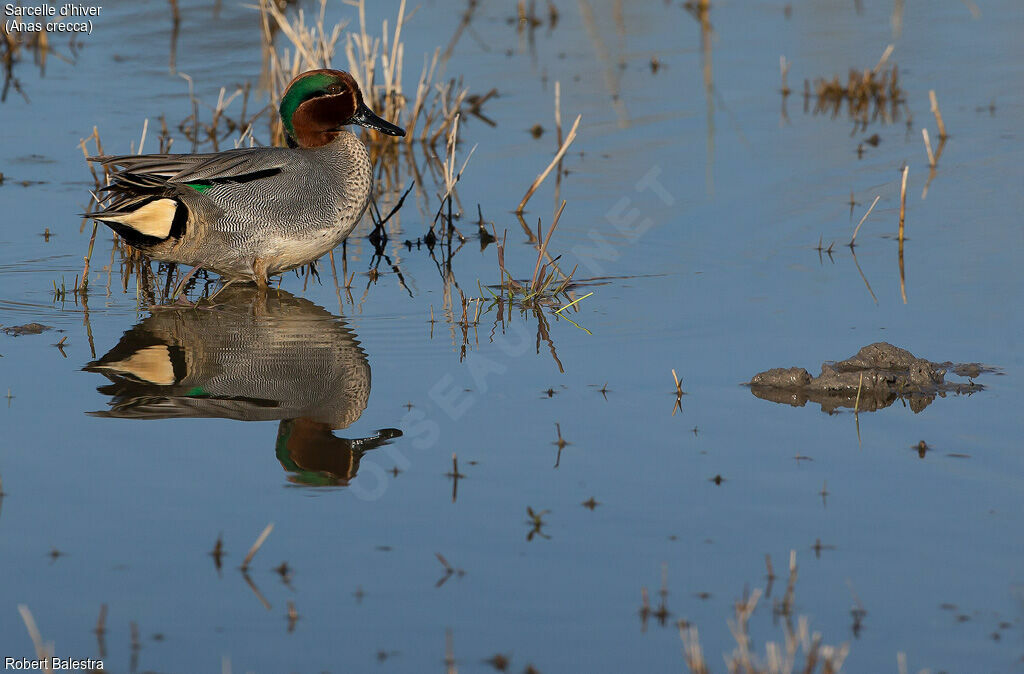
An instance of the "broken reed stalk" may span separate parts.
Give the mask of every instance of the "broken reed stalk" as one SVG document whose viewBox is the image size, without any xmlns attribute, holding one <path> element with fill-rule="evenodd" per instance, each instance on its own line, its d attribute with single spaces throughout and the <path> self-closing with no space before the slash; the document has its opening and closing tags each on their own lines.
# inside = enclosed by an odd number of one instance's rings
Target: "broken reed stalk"
<svg viewBox="0 0 1024 674">
<path fill-rule="evenodd" d="M 861 395 L 862 388 L 863 382 L 863 373 L 860 373 L 859 383 L 855 403 L 855 415 L 859 413 L 859 402 Z"/>
<path fill-rule="evenodd" d="M 889 44 L 884 51 L 880 59 L 876 65 L 873 70 L 874 73 L 879 73 L 881 69 L 891 55 L 895 48 L 895 44 Z"/>
<path fill-rule="evenodd" d="M 922 134 L 928 158 L 930 168 L 934 169 L 936 166 L 936 158 L 932 149 L 928 132 L 926 128 L 922 128 Z"/>
<path fill-rule="evenodd" d="M 44 669 L 48 674 L 53 672 L 50 662 L 50 656 L 52 652 L 52 644 L 48 644 L 44 643 L 40 632 L 37 626 L 33 616 L 28 606 L 24 604 L 19 604 L 18 609 L 24 623 L 32 641 L 34 646 L 37 658 L 43 661 L 44 665 Z"/>
<path fill-rule="evenodd" d="M 535 290 L 538 282 L 538 274 L 551 237 L 557 226 L 563 211 L 566 205 L 566 201 L 564 199 L 555 215 L 551 226 L 538 252 L 538 256 L 535 264 L 535 268 L 531 279 L 530 288 Z"/>
<path fill-rule="evenodd" d="M 930 90 L 929 95 L 931 110 L 935 117 L 939 133 L 939 139 L 945 139 L 948 137 L 942 116 L 937 102 L 937 98 L 934 90 Z"/>
<path fill-rule="evenodd" d="M 250 563 L 273 529 L 274 525 L 273 523 L 269 523 L 262 532 L 248 552 L 242 563 L 240 569 L 244 572 L 246 572 Z"/>
<path fill-rule="evenodd" d="M 872 211 L 880 199 L 880 195 L 876 196 L 872 204 L 862 218 L 856 227 L 851 240 L 848 245 L 851 248 L 855 246 L 855 240 L 861 226 L 865 221 Z"/>
<path fill-rule="evenodd" d="M 905 211 L 906 199 L 907 177 L 908 179 L 909 166 L 904 166 L 903 170 L 900 197 L 899 228 L 898 233 L 898 239 L 901 247 L 904 239 L 904 233 Z"/>
<path fill-rule="evenodd" d="M 535 180 L 527 191 L 515 212 L 518 216 L 522 214 L 527 203 L 534 193 L 556 165 L 560 162 L 569 147 L 575 138 L 576 134 L 582 115 L 577 116 L 571 128 L 562 145 L 549 165 Z"/>
<path fill-rule="evenodd" d="M 147 134 L 148 128 L 148 117 L 144 121 L 139 147 L 137 154 L 142 156 L 143 152 L 143 149 Z M 222 91 L 223 94 L 223 88 Z"/>
</svg>

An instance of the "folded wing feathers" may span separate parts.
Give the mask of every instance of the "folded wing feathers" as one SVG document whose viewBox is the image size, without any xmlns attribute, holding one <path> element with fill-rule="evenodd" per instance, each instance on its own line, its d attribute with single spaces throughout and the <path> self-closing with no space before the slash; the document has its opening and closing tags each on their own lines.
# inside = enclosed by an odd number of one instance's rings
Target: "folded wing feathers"
<svg viewBox="0 0 1024 674">
<path fill-rule="evenodd" d="M 282 168 L 287 165 L 290 151 L 283 148 L 242 148 L 218 153 L 186 155 L 177 154 L 161 155 L 136 155 L 96 156 L 89 159 L 105 166 L 120 167 L 113 177 L 119 181 L 128 174 L 136 177 L 143 176 L 154 178 L 158 177 L 172 183 L 180 183 L 205 180 L 229 179 L 252 173 Z"/>
<path fill-rule="evenodd" d="M 247 175 L 254 180 L 269 172 L 278 172 L 288 164 L 293 151 L 282 148 L 244 148 L 211 154 L 174 154 L 94 156 L 89 159 L 113 170 L 111 183 L 99 190 L 102 199 L 109 200 L 103 210 L 85 215 L 96 219 L 128 227 L 146 236 L 165 240 L 171 233 L 182 190 L 191 190 L 183 184 L 195 182 L 244 180 Z"/>
</svg>

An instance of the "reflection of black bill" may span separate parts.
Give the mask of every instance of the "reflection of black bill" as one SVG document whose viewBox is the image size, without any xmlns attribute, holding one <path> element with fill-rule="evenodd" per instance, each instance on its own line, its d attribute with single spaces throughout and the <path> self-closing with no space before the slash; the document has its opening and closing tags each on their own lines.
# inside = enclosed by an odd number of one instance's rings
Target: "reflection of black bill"
<svg viewBox="0 0 1024 674">
<path fill-rule="evenodd" d="M 403 129 L 381 118 L 371 111 L 364 103 L 361 102 L 354 115 L 350 118 L 349 123 L 356 124 L 379 131 L 388 135 L 403 137 L 406 133 Z"/>
</svg>

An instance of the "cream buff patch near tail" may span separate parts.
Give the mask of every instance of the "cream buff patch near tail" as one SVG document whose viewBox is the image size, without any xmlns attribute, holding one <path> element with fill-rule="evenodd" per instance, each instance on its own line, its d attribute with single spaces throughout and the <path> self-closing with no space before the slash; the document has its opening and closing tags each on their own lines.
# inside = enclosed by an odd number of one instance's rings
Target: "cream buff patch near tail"
<svg viewBox="0 0 1024 674">
<path fill-rule="evenodd" d="M 97 368 L 129 375 L 141 381 L 164 386 L 173 385 L 176 381 L 170 351 L 166 345 L 152 345 L 136 352 L 129 357 L 120 361 L 102 365 Z"/>
<path fill-rule="evenodd" d="M 168 238 L 178 205 L 173 199 L 163 198 L 149 203 L 128 214 L 103 218 L 106 220 L 119 223 L 129 227 L 144 235 L 161 239 Z"/>
</svg>

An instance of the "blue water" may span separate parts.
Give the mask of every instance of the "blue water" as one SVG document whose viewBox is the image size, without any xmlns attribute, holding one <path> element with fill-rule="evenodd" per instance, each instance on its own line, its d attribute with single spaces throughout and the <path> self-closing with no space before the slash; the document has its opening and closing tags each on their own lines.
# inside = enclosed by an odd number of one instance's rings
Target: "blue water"
<svg viewBox="0 0 1024 674">
<path fill-rule="evenodd" d="M 782 596 L 790 549 L 800 565 L 795 608 L 829 644 L 851 643 L 847 671 L 896 671 L 897 652 L 905 652 L 911 671 L 1006 672 L 1019 670 L 1022 653 L 1021 376 L 1021 139 L 1024 12 L 1013 2 L 986 3 L 977 19 L 962 2 L 908 8 L 894 37 L 889 5 L 793 3 L 790 18 L 775 4 L 713 3 L 709 94 L 699 24 L 680 4 L 561 1 L 557 26 L 517 34 L 513 7 L 483 2 L 453 51 L 445 76 L 463 76 L 472 93 L 500 90 L 483 108 L 497 125 L 464 119 L 460 157 L 477 147 L 459 187 L 467 244 L 452 257 L 453 280 L 469 298 L 500 279 L 494 245 L 482 250 L 475 234 L 476 203 L 507 239 L 506 266 L 519 278 L 531 275 L 536 254 L 511 211 L 554 153 L 553 86 L 561 82 L 563 126 L 584 115 L 556 196 L 553 175 L 530 201 L 526 221 L 548 224 L 559 198 L 568 202 L 550 249 L 582 282 L 576 324 L 546 314 L 561 370 L 529 313 L 496 323 L 493 309 L 469 330 L 464 358 L 459 290 L 454 324 L 445 314 L 445 282 L 427 251 L 401 245 L 427 233 L 438 191 L 418 149 L 424 183 L 392 223 L 388 254 L 401 269 L 411 297 L 385 262 L 373 282 L 367 220 L 347 244 L 351 300 L 321 263 L 322 286 L 286 274 L 280 288 L 307 301 L 298 316 L 231 314 L 214 327 L 183 311 L 175 348 L 193 348 L 190 364 L 217 359 L 220 341 L 259 324 L 252 364 L 290 363 L 275 339 L 304 319 L 312 341 L 351 330 L 324 348 L 363 352 L 373 381 L 361 416 L 332 435 L 353 440 L 396 428 L 404 434 L 365 453 L 349 486 L 305 486 L 280 459 L 279 416 L 248 422 L 222 418 L 110 419 L 86 414 L 111 408 L 106 376 L 84 370 L 150 317 L 132 281 L 123 293 L 116 261 L 107 284 L 112 238 L 100 227 L 87 303 L 53 300 L 53 283 L 80 275 L 91 227 L 79 228 L 93 182 L 76 144 L 97 125 L 107 152 L 125 152 L 164 113 L 181 152 L 189 146 L 174 127 L 191 112 L 185 81 L 169 72 L 170 10 L 160 2 L 106 4 L 72 64 L 50 56 L 43 75 L 29 57 L 14 68 L 30 103 L 13 91 L 0 107 L 0 324 L 39 322 L 55 328 L 40 335 L 0 336 L 0 456 L 0 575 L 0 655 L 31 656 L 35 651 L 16 607 L 25 603 L 60 657 L 99 657 L 95 620 L 107 603 L 104 663 L 111 669 L 168 671 L 289 671 L 443 671 L 448 630 L 462 671 L 491 671 L 484 658 L 512 653 L 511 671 L 684 671 L 677 619 L 696 623 L 711 667 L 735 647 L 725 622 L 745 588 L 764 587 L 766 553 L 779 577 L 752 620 L 756 647 L 783 638 L 770 604 Z M 768 367 L 816 367 L 884 340 L 936 361 L 981 362 L 1001 370 L 978 378 L 985 391 L 937 399 L 917 415 L 900 403 L 871 414 L 823 414 L 814 404 L 796 408 L 756 399 L 741 383 Z M 202 101 L 215 102 L 219 88 L 259 81 L 261 58 L 256 13 L 238 4 L 182 1 L 176 68 L 192 77 Z M 890 42 L 914 124 L 874 122 L 851 136 L 852 122 L 803 112 L 802 82 L 872 67 Z M 465 7 L 428 1 L 404 27 L 406 90 L 414 90 L 424 54 L 448 44 Z M 935 88 L 950 135 L 931 183 L 920 128 L 938 136 L 927 101 Z M 909 164 L 903 303 L 897 256 L 899 167 Z M 640 621 L 642 587 L 656 604 L 665 564 L 670 619 Z M 262 602 L 236 567 L 270 522 L 275 527 L 248 570 Z M 780 117 L 778 56 L 792 60 L 786 120 Z M 390 0 L 367 9 L 372 30 L 398 10 Z M 856 264 L 845 244 L 876 195 L 882 198 L 857 235 Z M 550 511 L 532 541 L 526 508 Z M 348 6 L 330 3 L 327 23 L 356 18 Z M 220 534 L 227 552 L 220 573 L 208 553 Z M 850 630 L 856 600 L 868 611 L 857 637 Z M 875 132 L 882 141 L 857 158 L 857 144 Z M 435 552 L 465 572 L 447 578 Z M 686 391 L 676 412 L 672 368 Z M 463 475 L 452 497 L 452 453 Z M 285 561 L 292 571 L 287 585 L 273 568 Z M 922 439 L 933 449 L 922 459 L 911 447 Z M 133 652 L 130 623 L 136 623 L 141 647 Z M 288 601 L 300 617 L 289 632 Z M 569 444 L 558 454 L 556 424 Z"/>
</svg>

